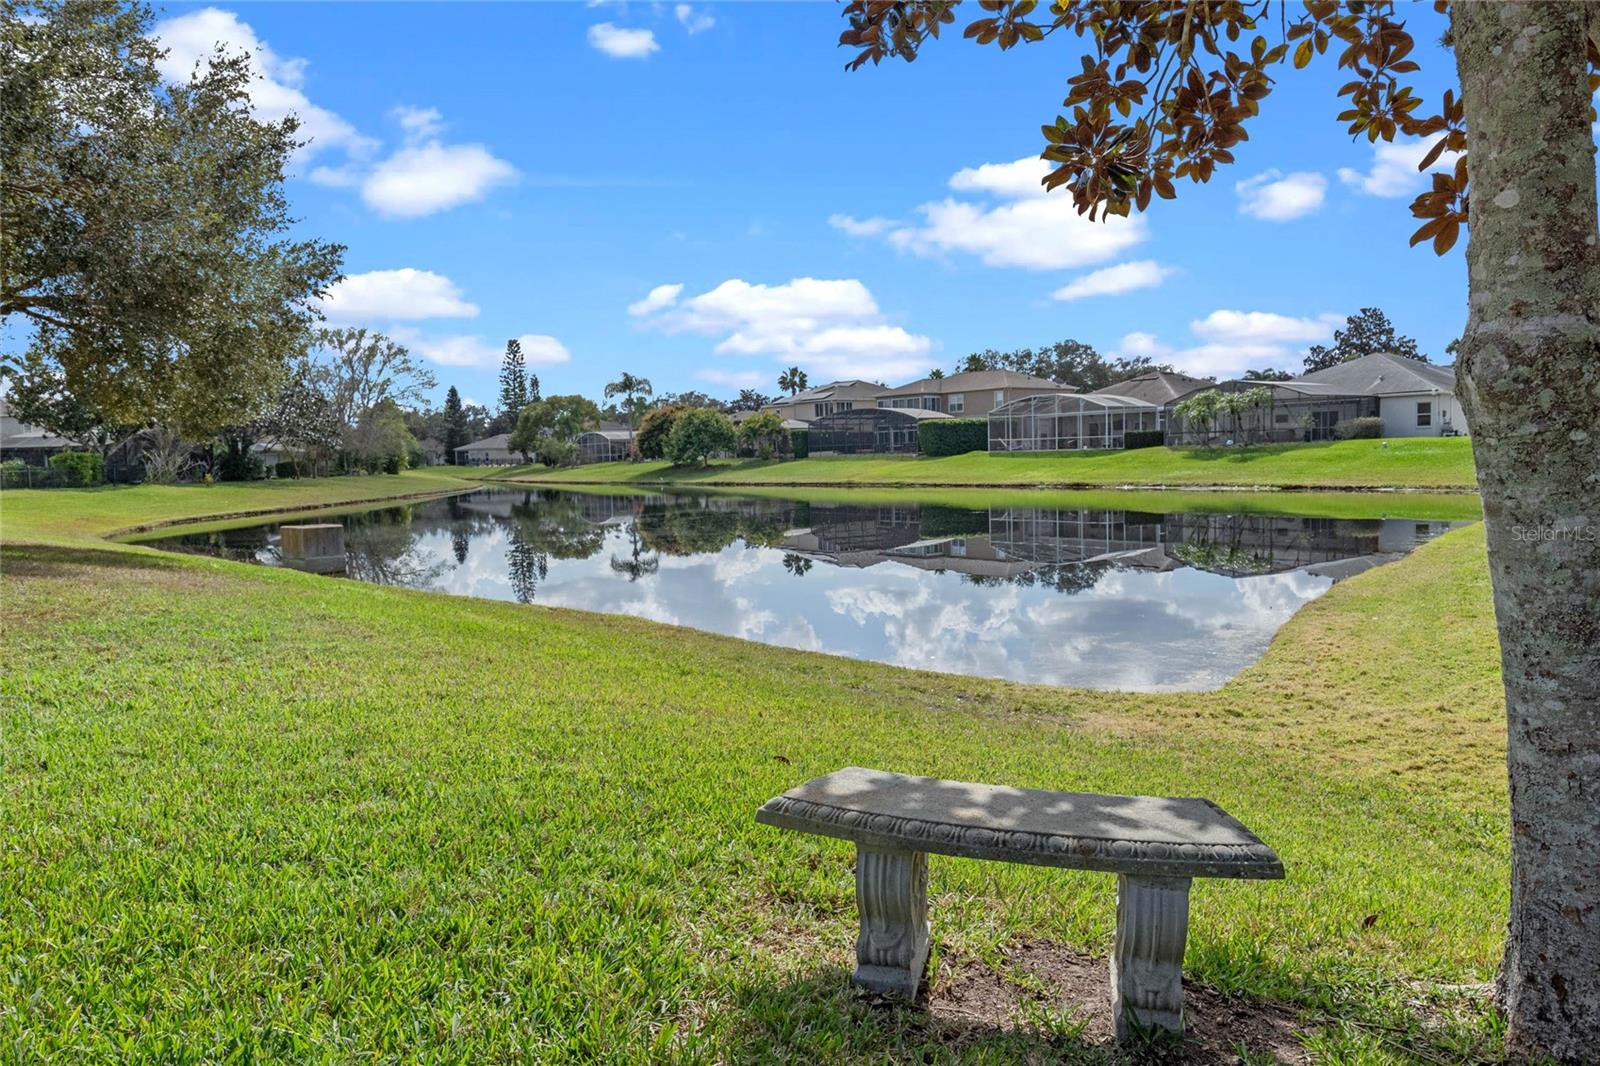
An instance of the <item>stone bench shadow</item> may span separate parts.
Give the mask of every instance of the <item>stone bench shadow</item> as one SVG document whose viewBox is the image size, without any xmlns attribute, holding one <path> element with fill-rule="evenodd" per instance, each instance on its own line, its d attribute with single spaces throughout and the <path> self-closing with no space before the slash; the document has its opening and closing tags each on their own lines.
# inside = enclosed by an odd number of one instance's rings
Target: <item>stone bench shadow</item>
<svg viewBox="0 0 1600 1066">
<path fill-rule="evenodd" d="M 1308 1030 L 1293 1006 L 1224 995 L 1203 986 L 1191 987 L 1185 1036 L 1155 1031 L 1140 1040 L 1117 1042 L 1105 982 L 1106 959 L 1043 940 L 1019 940 L 1003 946 L 1001 969 L 967 956 L 946 956 L 941 973 L 911 1001 L 853 987 L 849 968 L 829 963 L 790 977 L 759 977 L 739 990 L 740 1032 L 768 1058 L 802 1061 L 806 1030 L 841 1030 L 856 1056 L 888 1062 L 966 1061 L 1133 1064 L 1182 1063 L 1192 1066 L 1238 1066 L 1244 1048 L 1251 1062 L 1303 1063 L 1307 1055 L 1300 1036 Z"/>
</svg>

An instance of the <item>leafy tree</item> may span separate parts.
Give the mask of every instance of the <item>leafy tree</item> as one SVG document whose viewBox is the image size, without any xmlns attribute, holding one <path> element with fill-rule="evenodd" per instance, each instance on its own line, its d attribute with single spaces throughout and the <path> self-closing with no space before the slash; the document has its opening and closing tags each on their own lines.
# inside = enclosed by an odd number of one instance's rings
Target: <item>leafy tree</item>
<svg viewBox="0 0 1600 1066">
<path fill-rule="evenodd" d="M 664 393 L 655 398 L 659 404 L 724 410 L 726 406 L 723 402 L 716 399 L 703 392 L 696 390 L 690 390 L 680 393 Z"/>
<path fill-rule="evenodd" d="M 1152 370 L 1173 370 L 1169 364 L 1157 364 L 1147 357 L 1105 359 L 1091 345 L 1068 338 L 1037 350 L 1025 348 L 1003 353 L 990 349 L 967 355 L 956 367 L 957 372 L 971 372 L 987 370 L 1008 370 L 1074 386 L 1085 392 L 1091 392 Z"/>
<path fill-rule="evenodd" d="M 782 565 L 787 572 L 796 577 L 802 577 L 812 569 L 813 561 L 807 557 L 793 553 L 785 553 L 782 559 Z"/>
<path fill-rule="evenodd" d="M 1349 79 L 1337 92 L 1349 102 L 1339 121 L 1372 143 L 1405 135 L 1432 139 L 1418 169 L 1432 167 L 1447 150 L 1458 156 L 1411 205 L 1421 224 L 1411 239 L 1446 254 L 1469 222 L 1467 323 L 1458 347 L 1457 390 L 1473 434 L 1507 697 L 1512 869 L 1509 928 L 1500 981 L 1507 1021 L 1506 1050 L 1513 1057 L 1589 1061 L 1600 1044 L 1600 961 L 1594 922 L 1600 911 L 1600 865 L 1592 860 L 1600 836 L 1600 738 L 1592 710 L 1600 704 L 1600 631 L 1591 606 L 1600 601 L 1600 538 L 1582 534 L 1600 528 L 1600 393 L 1592 387 L 1600 360 L 1600 273 L 1592 94 L 1600 84 L 1600 44 L 1594 4 L 1460 3 L 1446 5 L 1460 84 L 1432 108 L 1404 79 L 1418 70 L 1411 37 L 1390 1 L 1314 0 L 1305 4 L 1102 4 L 1067 0 L 1047 7 L 999 0 L 966 27 L 965 36 L 1005 49 L 1053 38 L 1085 47 L 1059 116 L 1043 127 L 1046 190 L 1064 188 L 1082 214 L 1124 214 L 1176 196 L 1175 180 L 1207 181 L 1240 141 L 1275 84 L 1268 68 L 1305 67 L 1332 46 Z M 841 43 L 859 48 L 851 68 L 895 56 L 909 60 L 957 14 L 951 3 L 849 0 Z"/>
<path fill-rule="evenodd" d="M 784 428 L 783 419 L 773 412 L 760 412 L 743 421 L 737 428 L 737 439 L 740 446 L 751 449 L 760 459 L 767 460 L 774 458 L 788 441 L 788 431 Z"/>
<path fill-rule="evenodd" d="M 1310 348 L 1304 361 L 1306 372 L 1325 369 L 1356 358 L 1379 352 L 1388 352 L 1425 362 L 1426 357 L 1420 353 L 1414 339 L 1398 335 L 1385 313 L 1377 308 L 1362 308 L 1359 313 L 1348 317 L 1344 328 L 1335 331 L 1333 346 L 1314 345 Z"/>
<path fill-rule="evenodd" d="M 944 378 L 945 375 L 942 369 L 935 367 L 928 372 L 928 377 L 936 380 Z"/>
<path fill-rule="evenodd" d="M 391 401 L 396 407 L 419 404 L 436 385 L 435 376 L 404 347 L 380 333 L 363 328 L 319 329 L 314 342 L 321 358 L 310 364 L 308 375 L 322 391 L 340 425 L 350 427 L 384 401 Z"/>
<path fill-rule="evenodd" d="M 1295 376 L 1287 371 L 1271 368 L 1264 369 L 1252 369 L 1246 371 L 1240 380 L 1261 381 L 1286 381 L 1293 380 Z"/>
<path fill-rule="evenodd" d="M 447 392 L 443 414 L 444 424 L 442 438 L 446 456 L 446 462 L 453 465 L 457 462 L 456 450 L 470 442 L 467 432 L 467 422 L 458 390 L 455 386 L 450 386 Z"/>
<path fill-rule="evenodd" d="M 737 444 L 736 431 L 730 419 L 719 411 L 703 408 L 690 408 L 679 413 L 674 420 L 665 448 L 666 456 L 674 465 L 706 465 L 712 455 L 722 452 L 732 452 Z"/>
<path fill-rule="evenodd" d="M 1194 430 L 1203 438 L 1209 436 L 1210 432 L 1223 412 L 1222 394 L 1213 388 L 1190 394 L 1173 406 L 1173 415 L 1180 420 L 1185 431 Z"/>
<path fill-rule="evenodd" d="M 634 421 L 637 410 L 642 401 L 652 394 L 653 388 L 649 380 L 624 371 L 617 381 L 607 384 L 604 389 L 604 394 L 607 399 L 620 395 L 625 397 L 624 409 L 628 415 L 630 431 L 634 428 Z"/>
<path fill-rule="evenodd" d="M 519 416 L 508 442 L 509 448 L 520 453 L 526 463 L 535 452 L 546 466 L 569 465 L 576 461 L 578 437 L 584 432 L 597 428 L 600 420 L 600 411 L 593 402 L 579 395 L 557 395 L 527 405 Z"/>
<path fill-rule="evenodd" d="M 512 338 L 507 341 L 499 378 L 500 385 L 499 398 L 501 417 L 514 422 L 531 400 L 526 364 L 519 340 Z"/>
<path fill-rule="evenodd" d="M 737 398 L 728 406 L 731 412 L 752 411 L 758 411 L 776 402 L 775 398 L 766 395 L 757 390 L 751 389 L 742 389 Z"/>
<path fill-rule="evenodd" d="M 0 10 L 0 321 L 30 338 L 26 358 L 2 360 L 6 376 L 24 381 L 17 416 L 80 437 L 85 429 L 53 421 L 58 405 L 31 406 L 29 397 L 67 395 L 93 428 L 160 423 L 191 437 L 208 436 L 223 424 L 246 420 L 269 395 L 318 314 L 317 299 L 338 276 L 341 246 L 283 237 L 293 224 L 282 190 L 284 167 L 297 145 L 297 121 L 259 122 L 248 107 L 251 75 L 247 57 L 215 55 L 182 84 L 165 85 L 155 65 L 164 53 L 150 37 L 151 9 L 104 0 L 7 1 Z"/>
<path fill-rule="evenodd" d="M 403 413 L 393 399 L 385 398 L 365 411 L 355 426 L 347 428 L 344 433 L 344 447 L 356 461 L 370 472 L 398 473 L 406 467 L 414 440 L 406 425 Z"/>
<path fill-rule="evenodd" d="M 677 415 L 688 408 L 675 404 L 665 404 L 653 408 L 641 419 L 635 438 L 635 444 L 642 458 L 657 460 L 666 458 L 666 444 Z"/>
<path fill-rule="evenodd" d="M 778 380 L 779 388 L 787 392 L 792 396 L 800 391 L 804 391 L 808 386 L 808 379 L 806 373 L 798 367 L 792 366 L 780 374 Z"/>
</svg>

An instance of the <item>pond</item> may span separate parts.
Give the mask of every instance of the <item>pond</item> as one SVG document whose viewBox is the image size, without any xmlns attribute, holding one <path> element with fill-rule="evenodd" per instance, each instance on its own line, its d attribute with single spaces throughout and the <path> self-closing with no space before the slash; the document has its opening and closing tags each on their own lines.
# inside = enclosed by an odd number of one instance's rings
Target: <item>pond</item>
<svg viewBox="0 0 1600 1066">
<path fill-rule="evenodd" d="M 338 573 L 361 581 L 633 616 L 767 643 L 931 670 L 1054 685 L 1143 691 L 1215 689 L 1260 657 L 1281 624 L 1343 577 L 1391 560 L 1460 523 L 1436 519 L 1353 519 L 1233 513 L 1016 506 L 1017 492 L 989 508 L 913 502 L 833 502 L 775 497 L 685 493 L 618 495 L 545 490 L 484 489 L 450 497 L 303 521 L 343 523 L 346 552 Z M 156 539 L 157 547 L 283 566 L 277 523 Z"/>
</svg>

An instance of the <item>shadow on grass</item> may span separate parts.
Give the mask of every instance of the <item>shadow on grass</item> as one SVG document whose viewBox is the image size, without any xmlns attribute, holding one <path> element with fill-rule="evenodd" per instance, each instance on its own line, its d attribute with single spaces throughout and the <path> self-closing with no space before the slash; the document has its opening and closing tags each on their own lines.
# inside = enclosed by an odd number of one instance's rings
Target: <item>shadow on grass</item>
<svg viewBox="0 0 1600 1066">
<path fill-rule="evenodd" d="M 739 998 L 738 1060 L 746 1053 L 784 1061 L 833 1061 L 845 1058 L 876 1062 L 1053 1062 L 1090 1064 L 1181 1063 L 1203 1066 L 1264 1062 L 1302 1062 L 1306 1057 L 1298 1011 L 1291 1006 L 1232 997 L 1192 983 L 1186 987 L 1187 1034 L 1181 1039 L 1161 1034 L 1120 1047 L 1112 1038 L 1107 961 L 1050 942 L 1030 941 L 1010 944 L 994 966 L 976 959 L 946 956 L 915 1004 L 853 989 L 848 969 L 833 964 L 793 978 L 764 977 L 745 986 Z"/>
<path fill-rule="evenodd" d="M 125 570 L 175 570 L 182 566 L 180 559 L 140 551 L 27 544 L 0 544 L 0 573 L 7 577 L 48 578 L 67 577 L 74 570 L 89 568 Z"/>
</svg>

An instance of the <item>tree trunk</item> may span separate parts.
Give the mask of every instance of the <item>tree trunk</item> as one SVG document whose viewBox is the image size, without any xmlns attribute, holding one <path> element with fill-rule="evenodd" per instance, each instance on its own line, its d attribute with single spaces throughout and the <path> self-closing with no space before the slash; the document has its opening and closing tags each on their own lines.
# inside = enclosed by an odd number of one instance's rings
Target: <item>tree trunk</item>
<svg viewBox="0 0 1600 1066">
<path fill-rule="evenodd" d="M 1452 30 L 1470 138 L 1469 321 L 1459 349 L 1458 388 L 1470 427 L 1485 517 L 1507 705 L 1512 857 L 1510 918 L 1501 979 L 1511 1055 L 1591 1063 L 1600 1061 L 1600 242 L 1597 230 L 1595 150 L 1588 116 L 1585 41 L 1595 5 L 1548 3 L 1461 3 L 1452 5 Z"/>
</svg>

